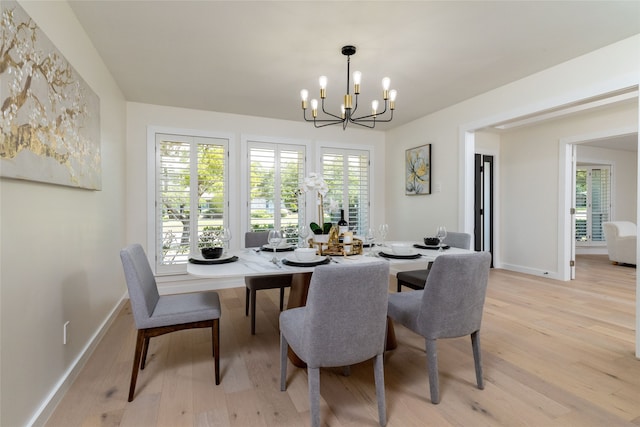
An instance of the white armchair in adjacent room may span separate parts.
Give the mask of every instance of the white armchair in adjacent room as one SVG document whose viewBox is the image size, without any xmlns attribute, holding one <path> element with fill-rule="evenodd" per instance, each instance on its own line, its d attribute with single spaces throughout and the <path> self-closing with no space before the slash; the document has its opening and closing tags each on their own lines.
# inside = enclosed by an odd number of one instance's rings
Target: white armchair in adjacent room
<svg viewBox="0 0 640 427">
<path fill-rule="evenodd" d="M 613 263 L 636 264 L 636 239 L 637 229 L 634 223 L 627 221 L 616 221 L 612 222 L 607 222 L 603 223 L 604 232 L 608 251 L 609 258 Z"/>
</svg>

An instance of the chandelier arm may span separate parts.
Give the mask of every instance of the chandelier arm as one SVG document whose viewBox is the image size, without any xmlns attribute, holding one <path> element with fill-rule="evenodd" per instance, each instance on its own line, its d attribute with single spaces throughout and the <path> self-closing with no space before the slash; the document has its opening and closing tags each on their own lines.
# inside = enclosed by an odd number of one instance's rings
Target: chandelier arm
<svg viewBox="0 0 640 427">
<path fill-rule="evenodd" d="M 366 124 L 359 121 L 356 121 L 350 120 L 350 122 L 356 125 L 364 127 L 371 129 L 375 128 L 376 120 L 368 120 L 364 122 L 370 122 L 373 124 Z M 346 125 L 343 125 L 343 128 L 346 128 Z"/>
<path fill-rule="evenodd" d="M 353 123 L 371 122 L 384 123 L 392 121 L 393 117 L 393 110 L 390 110 L 390 115 L 388 119 L 383 119 L 379 118 L 380 114 L 375 115 L 364 116 L 349 120 Z M 376 117 L 373 119 L 368 119 L 371 117 Z"/>
<path fill-rule="evenodd" d="M 317 128 L 338 124 L 345 122 L 344 120 L 318 120 L 317 122 L 326 122 L 328 123 L 318 124 L 316 122 L 315 120 L 314 122 L 314 126 Z"/>
<path fill-rule="evenodd" d="M 336 124 L 343 122 L 343 120 L 341 119 L 310 119 L 306 117 L 306 113 L 304 112 L 303 112 L 303 117 L 306 122 L 313 122 L 316 128 L 317 127 L 322 127 L 327 125 Z M 316 123 L 318 122 L 327 122 L 326 124 L 318 126 Z"/>
<path fill-rule="evenodd" d="M 344 119 L 340 116 L 338 116 L 326 111 L 325 108 L 325 101 L 326 100 L 322 99 L 322 112 L 327 115 L 339 120 L 341 121 Z"/>
<path fill-rule="evenodd" d="M 383 115 L 387 112 L 388 107 L 388 103 L 385 99 L 385 106 L 384 110 L 375 114 L 371 114 L 362 116 L 361 117 L 353 118 L 352 121 L 356 121 L 358 120 L 365 119 L 373 117 L 379 117 Z M 385 121 L 383 120 L 378 120 L 381 121 Z M 394 110 L 390 110 L 391 112 Z"/>
</svg>

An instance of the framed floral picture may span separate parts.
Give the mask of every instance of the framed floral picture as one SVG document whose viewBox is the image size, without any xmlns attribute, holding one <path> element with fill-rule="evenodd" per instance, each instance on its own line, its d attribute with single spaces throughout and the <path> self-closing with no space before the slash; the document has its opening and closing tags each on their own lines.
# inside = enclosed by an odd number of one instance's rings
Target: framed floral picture
<svg viewBox="0 0 640 427">
<path fill-rule="evenodd" d="M 405 195 L 420 195 L 431 194 L 431 144 L 427 144 L 422 146 L 417 147 L 406 150 L 405 161 Z"/>
</svg>

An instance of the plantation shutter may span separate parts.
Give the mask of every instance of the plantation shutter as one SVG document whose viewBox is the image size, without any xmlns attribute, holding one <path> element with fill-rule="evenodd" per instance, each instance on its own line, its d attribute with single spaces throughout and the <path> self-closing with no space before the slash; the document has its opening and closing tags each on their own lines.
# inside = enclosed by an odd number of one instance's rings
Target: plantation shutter
<svg viewBox="0 0 640 427">
<path fill-rule="evenodd" d="M 298 191 L 304 178 L 305 147 L 296 145 L 250 141 L 248 153 L 249 159 L 249 229 L 253 231 L 274 228 L 281 228 L 290 240 L 294 242 L 298 227 L 302 224 L 303 218 L 304 197 Z"/>
<path fill-rule="evenodd" d="M 611 200 L 611 168 L 607 166 L 598 165 L 600 166 L 578 166 L 576 170 L 576 231 L 575 229 L 576 241 L 578 244 L 587 245 L 593 242 L 604 242 L 605 240 L 602 224 L 610 220 Z"/>
<path fill-rule="evenodd" d="M 344 208 L 345 218 L 349 224 L 349 229 L 359 235 L 364 235 L 369 226 L 370 218 L 370 171 L 369 152 L 362 150 L 352 150 L 332 148 L 323 148 L 322 153 L 322 174 L 330 190 L 324 200 L 325 222 L 337 223 L 340 218 L 340 210 Z"/>
<path fill-rule="evenodd" d="M 165 273 L 185 271 L 188 258 L 193 254 L 199 253 L 199 245 L 204 243 L 205 235 L 210 236 L 224 227 L 226 215 L 227 199 L 227 164 L 228 140 L 219 138 L 210 138 L 163 134 L 156 134 L 156 141 L 156 255 L 156 273 Z"/>
</svg>

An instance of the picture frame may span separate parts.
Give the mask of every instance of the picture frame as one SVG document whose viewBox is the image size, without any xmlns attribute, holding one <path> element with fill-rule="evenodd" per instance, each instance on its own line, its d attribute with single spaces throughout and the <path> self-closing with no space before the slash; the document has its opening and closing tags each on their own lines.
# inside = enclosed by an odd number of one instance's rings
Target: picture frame
<svg viewBox="0 0 640 427">
<path fill-rule="evenodd" d="M 421 146 L 407 149 L 405 153 L 405 195 L 424 195 L 431 194 L 431 171 L 432 167 L 431 156 L 431 144 L 426 144 Z"/>
</svg>

